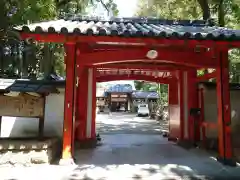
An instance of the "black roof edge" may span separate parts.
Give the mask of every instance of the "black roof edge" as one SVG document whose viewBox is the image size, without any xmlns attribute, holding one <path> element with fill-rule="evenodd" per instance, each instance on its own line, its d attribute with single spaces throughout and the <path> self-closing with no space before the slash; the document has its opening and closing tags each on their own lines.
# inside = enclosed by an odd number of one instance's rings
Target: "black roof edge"
<svg viewBox="0 0 240 180">
<path fill-rule="evenodd" d="M 19 79 L 14 82 L 15 83 L 22 84 L 26 84 L 26 83 L 30 85 L 32 84 L 36 85 L 40 84 L 38 85 L 52 85 L 61 87 L 65 87 L 65 85 L 66 81 L 64 80 L 53 81 L 47 80 L 23 80 L 25 79 L 21 80 L 23 79 L 19 80 Z"/>
</svg>

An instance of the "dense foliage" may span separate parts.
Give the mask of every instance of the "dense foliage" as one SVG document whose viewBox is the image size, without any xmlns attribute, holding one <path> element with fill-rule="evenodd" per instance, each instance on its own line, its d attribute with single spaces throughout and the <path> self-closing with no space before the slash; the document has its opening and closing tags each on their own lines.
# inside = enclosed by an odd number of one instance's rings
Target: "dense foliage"
<svg viewBox="0 0 240 180">
<path fill-rule="evenodd" d="M 26 43 L 20 41 L 18 34 L 11 30 L 13 26 L 30 23 L 59 18 L 60 15 L 63 16 L 67 14 L 86 14 L 89 9 L 93 11 L 97 4 L 101 2 L 103 6 L 114 15 L 118 15 L 118 10 L 116 4 L 111 0 L 104 1 L 100 0 L 24 0 L 0 0 L 0 6 L 2 9 L 0 13 L 0 77 L 20 78 L 46 78 L 49 74 L 54 73 L 64 76 L 65 71 L 64 68 L 64 52 L 62 44 L 45 43 L 45 44 L 40 43 L 36 44 L 30 42 Z"/>
</svg>

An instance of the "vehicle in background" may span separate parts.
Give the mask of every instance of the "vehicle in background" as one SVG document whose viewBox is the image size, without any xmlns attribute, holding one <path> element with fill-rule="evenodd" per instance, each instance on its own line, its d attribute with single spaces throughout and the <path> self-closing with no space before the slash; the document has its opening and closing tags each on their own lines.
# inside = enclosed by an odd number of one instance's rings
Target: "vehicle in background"
<svg viewBox="0 0 240 180">
<path fill-rule="evenodd" d="M 149 111 L 148 104 L 139 104 L 138 107 L 137 116 L 149 116 Z"/>
<path fill-rule="evenodd" d="M 125 107 L 123 106 L 121 106 L 119 110 L 120 111 L 124 112 L 125 111 Z"/>
</svg>

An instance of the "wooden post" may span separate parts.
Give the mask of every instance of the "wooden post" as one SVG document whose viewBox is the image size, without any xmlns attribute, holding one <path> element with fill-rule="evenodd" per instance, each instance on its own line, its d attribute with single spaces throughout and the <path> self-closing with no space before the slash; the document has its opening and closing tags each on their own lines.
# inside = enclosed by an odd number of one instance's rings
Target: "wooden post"
<svg viewBox="0 0 240 180">
<path fill-rule="evenodd" d="M 78 96 L 77 113 L 77 120 L 79 125 L 78 125 L 76 133 L 76 138 L 80 144 L 80 146 L 86 146 L 90 145 L 92 140 L 95 140 L 96 136 L 95 122 L 96 106 L 96 72 L 95 68 L 90 68 L 86 66 L 84 66 L 78 65 L 82 67 L 78 74 L 79 78 Z"/>
<path fill-rule="evenodd" d="M 206 147 L 206 127 L 202 125 L 204 122 L 205 111 L 204 106 L 204 90 L 205 89 L 201 88 L 199 90 L 199 106 L 201 110 L 200 119 L 199 118 L 200 123 L 199 127 L 200 127 L 202 135 L 202 139 L 200 136 L 200 140 L 201 139 L 203 143 L 203 147 Z"/>
<path fill-rule="evenodd" d="M 87 117 L 87 107 L 88 89 L 88 68 L 84 67 L 80 64 L 78 64 L 78 70 L 77 75 L 79 79 L 78 86 L 77 94 L 76 117 L 76 121 L 78 125 L 76 131 L 76 138 L 78 141 L 85 140 L 86 138 L 86 127 L 87 121 L 86 123 Z M 80 63 L 80 60 L 78 60 L 78 63 Z"/>
<path fill-rule="evenodd" d="M 195 117 L 191 115 L 190 116 L 190 112 L 191 108 L 198 108 L 198 93 L 197 86 L 196 82 L 197 74 L 196 70 L 189 70 L 187 74 L 188 83 L 187 81 L 188 89 L 188 124 L 188 128 L 189 140 L 194 143 L 195 143 L 200 140 L 200 128 L 198 123 L 198 119 L 194 119 L 198 117 Z"/>
<path fill-rule="evenodd" d="M 233 159 L 232 141 L 231 138 L 231 111 L 230 100 L 229 85 L 228 56 L 228 51 L 220 51 L 218 55 L 219 59 L 219 66 L 217 69 L 217 96 L 218 118 L 218 131 L 219 153 L 218 160 L 224 164 L 234 166 L 236 165 L 236 163 Z"/>
<path fill-rule="evenodd" d="M 72 163 L 72 147 L 73 127 L 73 121 L 74 103 L 74 99 L 75 79 L 75 75 L 76 55 L 76 45 L 67 43 L 65 45 L 66 59 L 65 60 L 66 66 L 66 78 L 65 93 L 64 112 L 64 116 L 63 137 L 63 143 L 62 162 L 67 162 L 64 160 L 70 160 L 70 163 Z"/>
<path fill-rule="evenodd" d="M 182 125 L 181 112 L 181 108 L 182 108 L 180 104 L 179 93 L 180 88 L 179 85 L 180 85 L 178 80 L 178 82 L 171 81 L 173 82 L 169 83 L 168 92 L 169 110 L 169 136 L 168 140 L 172 140 L 175 141 L 178 139 L 182 139 L 182 132 L 184 127 Z"/>
<path fill-rule="evenodd" d="M 96 84 L 97 86 L 96 77 L 96 70 L 97 69 L 93 68 L 92 81 L 92 123 L 91 138 L 95 139 L 96 137 Z"/>
<path fill-rule="evenodd" d="M 178 83 L 176 87 L 177 88 L 176 92 L 177 90 L 177 95 L 179 103 L 180 109 L 180 137 L 180 141 L 183 141 L 185 138 L 185 128 L 184 111 L 184 94 L 183 73 L 182 71 L 179 71 L 178 75 L 179 75 L 178 79 Z"/>
</svg>

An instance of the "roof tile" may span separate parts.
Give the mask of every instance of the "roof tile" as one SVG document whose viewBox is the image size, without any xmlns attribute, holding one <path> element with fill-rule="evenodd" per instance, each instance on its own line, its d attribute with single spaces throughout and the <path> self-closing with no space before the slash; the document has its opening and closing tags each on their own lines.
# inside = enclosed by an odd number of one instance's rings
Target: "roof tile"
<svg viewBox="0 0 240 180">
<path fill-rule="evenodd" d="M 145 98 L 154 99 L 158 99 L 159 98 L 159 94 L 158 93 L 154 91 L 155 92 L 151 91 L 152 92 L 146 91 L 135 91 L 132 93 L 132 97 L 135 98 Z"/>
<path fill-rule="evenodd" d="M 15 27 L 15 29 L 21 32 L 44 33 L 54 33 L 73 34 L 83 35 L 110 36 L 127 36 L 137 37 L 141 36 L 156 37 L 172 37 L 186 39 L 202 39 L 225 40 L 240 40 L 240 30 L 234 30 L 226 28 L 214 26 L 208 22 L 201 20 L 189 21 L 191 20 L 167 20 L 152 18 L 113 18 L 109 20 L 104 20 L 103 18 L 97 17 L 78 16 L 76 17 L 70 17 L 58 20 L 50 21 L 46 22 L 34 23 L 33 24 Z"/>
</svg>

